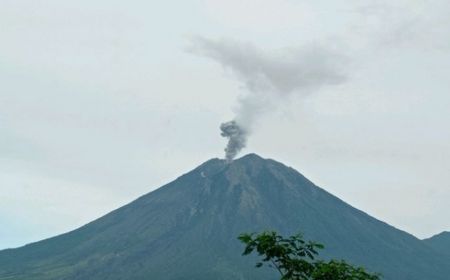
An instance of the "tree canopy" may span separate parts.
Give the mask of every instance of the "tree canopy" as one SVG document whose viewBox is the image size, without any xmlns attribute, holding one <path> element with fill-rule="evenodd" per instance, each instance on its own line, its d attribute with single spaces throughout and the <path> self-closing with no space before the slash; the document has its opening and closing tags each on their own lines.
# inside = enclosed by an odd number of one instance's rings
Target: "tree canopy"
<svg viewBox="0 0 450 280">
<path fill-rule="evenodd" d="M 300 233 L 286 238 L 273 231 L 268 231 L 258 234 L 242 234 L 237 238 L 246 245 L 244 250 L 243 255 L 248 255 L 255 251 L 262 259 L 256 263 L 256 268 L 266 265 L 275 269 L 279 272 L 282 280 L 380 280 L 380 275 L 367 272 L 364 268 L 351 265 L 342 260 L 332 260 L 328 261 L 320 260 L 315 260 L 318 254 L 318 250 L 325 248 L 322 244 L 310 241 L 305 241 Z"/>
</svg>

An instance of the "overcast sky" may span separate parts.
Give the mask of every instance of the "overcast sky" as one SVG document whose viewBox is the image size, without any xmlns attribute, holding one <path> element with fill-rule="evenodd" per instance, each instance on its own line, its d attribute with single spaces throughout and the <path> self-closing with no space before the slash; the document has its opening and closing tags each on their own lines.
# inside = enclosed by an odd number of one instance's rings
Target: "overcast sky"
<svg viewBox="0 0 450 280">
<path fill-rule="evenodd" d="M 321 187 L 367 213 L 422 238 L 450 229 L 450 112 L 450 17 L 450 1 L 324 1 L 253 0 L 177 1 L 118 1 L 2 0 L 0 4 L 0 248 L 16 247 L 74 229 L 174 179 L 212 157 L 222 157 L 226 140 L 220 137 L 219 125 L 253 108 L 251 134 L 241 155 L 251 152 L 280 161 L 296 169 Z M 272 95 L 253 95 L 267 87 L 271 88 Z"/>
</svg>

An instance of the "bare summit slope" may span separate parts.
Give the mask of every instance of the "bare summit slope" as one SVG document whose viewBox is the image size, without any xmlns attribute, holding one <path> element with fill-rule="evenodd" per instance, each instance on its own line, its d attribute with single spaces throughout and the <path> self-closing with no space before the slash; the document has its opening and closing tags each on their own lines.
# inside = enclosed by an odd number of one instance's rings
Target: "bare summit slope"
<svg viewBox="0 0 450 280">
<path fill-rule="evenodd" d="M 398 280 L 430 279 L 447 280 L 450 274 L 449 259 L 413 236 L 378 220 L 354 208 L 315 185 L 295 170 L 275 161 L 262 158 L 251 153 L 229 164 L 222 160 L 212 159 L 172 182 L 74 231 L 19 248 L 0 251 L 0 279 L 71 279 L 155 279 L 168 280 L 197 279 L 276 279 L 276 274 L 269 269 L 254 269 L 254 259 L 241 256 L 242 246 L 236 238 L 240 233 L 267 230 L 275 230 L 283 234 L 304 233 L 306 238 L 324 243 L 326 248 L 321 255 L 326 257 L 341 258 L 383 274 L 385 279 Z"/>
</svg>

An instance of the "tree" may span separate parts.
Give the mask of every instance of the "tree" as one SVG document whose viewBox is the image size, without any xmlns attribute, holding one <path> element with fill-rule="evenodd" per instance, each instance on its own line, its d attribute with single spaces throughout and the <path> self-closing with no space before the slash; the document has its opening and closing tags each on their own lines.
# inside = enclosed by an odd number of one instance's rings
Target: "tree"
<svg viewBox="0 0 450 280">
<path fill-rule="evenodd" d="M 332 260 L 327 262 L 319 261 L 315 263 L 315 269 L 312 275 L 312 279 L 317 280 L 377 280 L 381 277 L 377 274 L 372 274 L 367 272 L 364 268 L 360 267 L 355 267 L 349 264 L 342 260 L 340 261 Z"/>
<path fill-rule="evenodd" d="M 248 255 L 255 251 L 260 256 L 262 256 L 262 260 L 256 263 L 256 267 L 260 267 L 265 264 L 277 270 L 281 276 L 281 280 L 376 280 L 380 279 L 379 275 L 366 272 L 364 268 L 360 267 L 355 267 L 343 261 L 330 260 L 332 261 L 314 260 L 318 253 L 318 249 L 324 249 L 323 245 L 318 243 L 304 240 L 301 234 L 294 235 L 286 238 L 272 231 L 270 232 L 263 232 L 259 234 L 242 234 L 237 238 L 246 245 L 243 255 Z"/>
</svg>

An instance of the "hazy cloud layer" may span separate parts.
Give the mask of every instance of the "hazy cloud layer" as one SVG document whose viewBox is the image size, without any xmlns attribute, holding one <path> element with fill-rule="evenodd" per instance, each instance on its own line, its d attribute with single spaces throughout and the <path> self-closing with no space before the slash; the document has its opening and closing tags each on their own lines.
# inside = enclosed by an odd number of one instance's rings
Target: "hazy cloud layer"
<svg viewBox="0 0 450 280">
<path fill-rule="evenodd" d="M 7 0 L 1 2 L 0 17 L 0 248 L 20 245 L 71 230 L 138 196 L 164 184 L 206 160 L 222 154 L 217 127 L 220 122 L 230 119 L 230 107 L 246 123 L 253 124 L 252 139 L 246 145 L 249 150 L 292 166 L 317 184 L 355 206 L 389 223 L 422 237 L 449 229 L 450 195 L 450 133 L 448 129 L 450 101 L 448 75 L 450 68 L 450 1 L 438 0 L 345 1 L 237 0 L 178 1 L 176 10 L 172 1 L 59 1 Z M 313 49 L 329 58 L 326 65 L 335 65 L 345 84 L 299 87 L 286 76 L 277 77 L 278 67 L 286 72 L 292 56 L 302 57 L 307 49 Z M 202 57 L 185 53 L 186 37 L 199 33 L 207 38 L 234 38 L 246 41 L 215 40 L 195 41 L 193 45 Z M 260 77 L 256 89 L 268 84 L 272 90 L 251 92 L 246 84 L 252 76 Z M 227 75 L 236 77 L 244 90 L 236 90 L 236 80 L 224 78 L 220 69 L 206 55 L 223 64 Z M 347 67 L 346 57 L 351 57 L 351 76 L 345 81 L 347 72 L 339 72 L 341 66 Z M 295 89 L 279 98 L 273 89 Z M 281 105 L 276 101 L 283 100 L 283 114 L 269 113 Z M 262 114 L 271 114 L 260 127 L 256 125 Z M 61 194 L 70 199 L 72 203 L 61 203 Z M 244 115 L 246 107 L 255 114 Z M 286 46 L 301 46 L 296 48 L 281 49 Z M 292 98 L 297 94 L 308 98 Z"/>
</svg>

